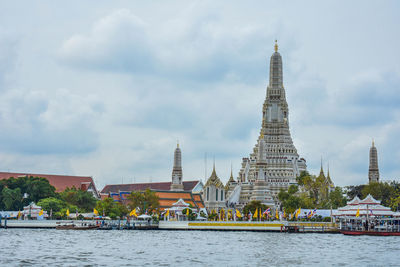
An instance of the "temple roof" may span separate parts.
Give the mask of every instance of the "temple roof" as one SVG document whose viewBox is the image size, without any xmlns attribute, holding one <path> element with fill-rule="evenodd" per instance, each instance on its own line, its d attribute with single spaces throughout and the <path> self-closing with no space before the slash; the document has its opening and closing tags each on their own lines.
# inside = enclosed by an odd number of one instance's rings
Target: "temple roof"
<svg viewBox="0 0 400 267">
<path fill-rule="evenodd" d="M 212 173 L 208 180 L 207 181 L 204 187 L 211 186 L 209 185 L 214 185 L 216 187 L 220 188 L 224 188 L 224 186 L 220 179 L 218 177 L 216 173 L 215 166 L 215 164 L 214 164 Z"/>
<path fill-rule="evenodd" d="M 380 204 L 381 202 L 373 198 L 372 195 L 368 194 L 368 196 L 362 200 L 361 199 L 360 204 L 366 204 L 371 205 Z"/>
<path fill-rule="evenodd" d="M 352 200 L 347 203 L 349 205 L 358 205 L 360 202 L 360 200 L 357 195 L 356 197 L 352 199 Z"/>
<path fill-rule="evenodd" d="M 225 186 L 225 190 L 228 191 L 229 189 L 229 187 L 231 183 L 235 183 L 235 181 L 233 177 L 232 171 L 231 169 L 231 174 L 229 179 Z"/>
<path fill-rule="evenodd" d="M 148 189 L 148 188 L 154 190 L 166 190 L 164 191 L 170 190 L 171 182 L 157 182 L 155 183 L 146 183 L 124 184 L 120 184 L 106 185 L 101 192 L 102 193 L 118 192 L 123 191 L 142 191 Z M 200 182 L 198 181 L 183 181 L 183 190 L 186 191 L 192 191 L 195 186 Z"/>
</svg>

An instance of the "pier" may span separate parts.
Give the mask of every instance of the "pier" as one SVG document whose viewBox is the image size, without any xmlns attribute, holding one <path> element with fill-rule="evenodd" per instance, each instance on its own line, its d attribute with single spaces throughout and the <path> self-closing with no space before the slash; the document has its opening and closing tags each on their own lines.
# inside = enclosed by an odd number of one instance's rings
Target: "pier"
<svg viewBox="0 0 400 267">
<path fill-rule="evenodd" d="M 196 230 L 219 231 L 248 231 L 271 232 L 285 232 L 308 233 L 339 233 L 337 225 L 334 223 L 320 222 L 298 222 L 276 221 L 255 222 L 237 221 L 161 221 L 158 223 L 152 222 L 146 223 L 142 221 L 132 221 L 128 224 L 125 220 L 106 221 L 106 225 L 102 225 L 100 220 L 100 226 L 99 230 Z M 4 219 L 0 223 L 0 228 L 26 228 L 49 229 L 55 229 L 58 224 L 71 222 L 71 220 L 8 220 L 6 225 Z M 94 221 L 86 221 L 90 223 Z"/>
</svg>

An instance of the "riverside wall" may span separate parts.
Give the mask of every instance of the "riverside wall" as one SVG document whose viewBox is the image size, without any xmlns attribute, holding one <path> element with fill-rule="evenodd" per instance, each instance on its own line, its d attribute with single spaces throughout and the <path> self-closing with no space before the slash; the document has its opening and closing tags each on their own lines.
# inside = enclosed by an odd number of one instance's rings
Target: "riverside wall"
<svg viewBox="0 0 400 267">
<path fill-rule="evenodd" d="M 204 230 L 227 231 L 266 231 L 281 232 L 289 229 L 296 230 L 296 232 L 305 232 L 333 233 L 338 231 L 336 224 L 323 222 L 298 222 L 276 221 L 259 222 L 227 221 L 159 221 L 159 229 L 164 230 Z"/>
</svg>

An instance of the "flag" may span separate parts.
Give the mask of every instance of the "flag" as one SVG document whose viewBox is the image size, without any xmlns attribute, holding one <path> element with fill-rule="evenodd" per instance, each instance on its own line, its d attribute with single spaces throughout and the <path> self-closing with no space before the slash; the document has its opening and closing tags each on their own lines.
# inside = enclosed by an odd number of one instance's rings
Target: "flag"
<svg viewBox="0 0 400 267">
<path fill-rule="evenodd" d="M 258 209 L 256 209 L 256 210 L 253 217 L 257 219 L 258 217 Z"/>
<path fill-rule="evenodd" d="M 133 216 L 137 217 L 136 209 L 134 209 L 130 212 L 129 216 Z"/>
<path fill-rule="evenodd" d="M 99 213 L 98 212 L 94 207 L 93 212 L 97 217 Z"/>
<path fill-rule="evenodd" d="M 38 214 L 40 216 L 44 215 L 43 214 L 43 209 L 41 209 Z"/>
<path fill-rule="evenodd" d="M 286 218 L 286 214 L 284 209 L 283 212 L 283 218 Z"/>
<path fill-rule="evenodd" d="M 297 219 L 301 212 L 301 208 L 300 208 L 296 211 L 295 215 L 296 219 Z"/>
<path fill-rule="evenodd" d="M 169 209 L 168 209 L 165 214 L 165 217 L 168 217 L 169 215 Z"/>
<path fill-rule="evenodd" d="M 19 219 L 22 215 L 22 214 L 19 210 L 18 212 L 17 219 Z"/>
<path fill-rule="evenodd" d="M 242 218 L 242 216 L 239 210 L 237 208 L 236 211 L 236 217 L 241 218 Z"/>
<path fill-rule="evenodd" d="M 359 217 L 360 213 L 359 208 L 358 208 L 356 213 L 356 217 Z"/>
<path fill-rule="evenodd" d="M 68 208 L 66 211 L 66 216 L 69 217 L 70 213 Z"/>
<path fill-rule="evenodd" d="M 311 210 L 310 210 L 307 215 L 307 218 L 311 218 L 313 214 Z"/>
<path fill-rule="evenodd" d="M 314 208 L 312 216 L 314 216 L 317 212 L 316 208 L 315 210 Z"/>
<path fill-rule="evenodd" d="M 268 215 L 270 214 L 270 208 L 269 208 L 265 210 L 263 214 Z"/>
<path fill-rule="evenodd" d="M 186 215 L 187 216 L 189 216 L 189 208 L 187 208 Z"/>
<path fill-rule="evenodd" d="M 279 213 L 277 209 L 276 210 L 276 214 L 275 215 L 276 219 L 279 219 Z"/>
</svg>

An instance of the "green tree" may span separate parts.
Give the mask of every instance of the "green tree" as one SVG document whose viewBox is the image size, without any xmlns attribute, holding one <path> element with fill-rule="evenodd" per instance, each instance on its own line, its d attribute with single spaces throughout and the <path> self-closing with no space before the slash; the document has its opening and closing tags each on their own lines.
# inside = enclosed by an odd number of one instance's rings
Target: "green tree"
<svg viewBox="0 0 400 267">
<path fill-rule="evenodd" d="M 364 186 L 362 190 L 362 195 L 364 199 L 368 194 L 370 194 L 376 199 L 381 200 L 382 205 L 387 206 L 391 205 L 391 199 L 396 197 L 396 192 L 395 188 L 388 183 L 386 182 L 374 182 Z"/>
<path fill-rule="evenodd" d="M 96 205 L 97 200 L 94 198 L 91 192 L 83 191 L 74 187 L 72 188 L 68 188 L 66 189 L 62 192 L 60 194 L 61 199 L 68 203 L 68 204 L 77 206 L 80 212 L 91 212 Z"/>
<path fill-rule="evenodd" d="M 131 210 L 137 208 L 139 208 L 140 212 L 143 213 L 147 210 L 151 213 L 159 209 L 159 197 L 156 195 L 157 194 L 149 189 L 144 190 L 146 191 L 135 191 L 133 192 L 127 197 L 128 201 L 128 206 Z"/>
<path fill-rule="evenodd" d="M 96 205 L 96 210 L 99 212 L 99 216 L 103 214 L 113 219 L 115 219 L 118 217 L 122 218 L 121 217 L 125 216 L 128 212 L 128 210 L 126 206 L 118 202 L 114 201 L 114 199 L 110 198 L 106 198 L 103 200 L 99 200 Z"/>
<path fill-rule="evenodd" d="M 244 214 L 248 214 L 250 211 L 254 216 L 255 211 L 258 210 L 259 212 L 260 208 L 262 212 L 266 210 L 269 207 L 261 203 L 261 201 L 252 200 L 244 206 L 243 211 Z"/>
<path fill-rule="evenodd" d="M 4 187 L 2 191 L 2 201 L 6 210 L 21 210 L 22 208 L 22 196 L 20 188 L 11 189 L 6 187 Z"/>
<path fill-rule="evenodd" d="M 55 196 L 55 187 L 51 185 L 50 184 L 46 178 L 36 177 L 32 177 L 32 176 L 26 179 L 26 192 L 29 196 L 29 200 L 34 202 L 36 203 L 41 199 Z"/>
<path fill-rule="evenodd" d="M 56 197 L 51 197 L 49 198 L 42 199 L 36 204 L 41 207 L 43 208 L 41 209 L 48 211 L 49 213 L 52 209 L 53 213 L 59 212 L 63 209 L 67 209 L 68 207 L 68 205 L 64 200 L 55 198 Z"/>
<path fill-rule="evenodd" d="M 362 191 L 365 186 L 366 185 L 358 185 L 354 186 L 346 186 L 345 189 L 348 199 L 352 199 L 356 197 L 359 197 L 361 199 L 363 196 Z"/>
<path fill-rule="evenodd" d="M 335 187 L 334 191 L 330 192 L 329 197 L 329 204 L 330 204 L 329 208 L 331 207 L 334 209 L 338 209 L 336 208 L 342 207 L 346 205 L 346 198 L 341 187 Z"/>
<path fill-rule="evenodd" d="M 285 212 L 289 214 L 292 213 L 301 206 L 302 202 L 300 197 L 297 195 L 298 191 L 298 187 L 294 185 L 289 186 L 289 187 L 287 192 L 283 190 L 281 190 L 278 194 L 278 198 L 281 203 L 281 205 L 285 210 Z"/>
</svg>

